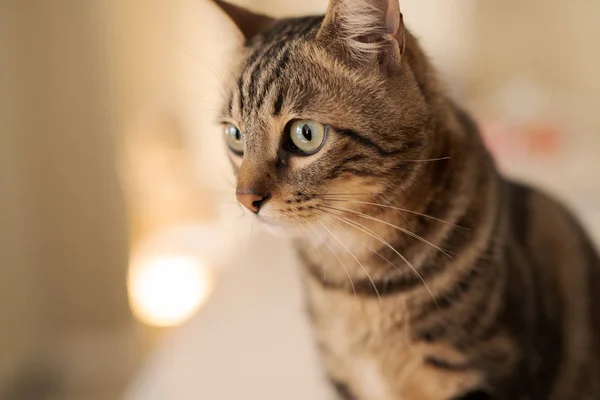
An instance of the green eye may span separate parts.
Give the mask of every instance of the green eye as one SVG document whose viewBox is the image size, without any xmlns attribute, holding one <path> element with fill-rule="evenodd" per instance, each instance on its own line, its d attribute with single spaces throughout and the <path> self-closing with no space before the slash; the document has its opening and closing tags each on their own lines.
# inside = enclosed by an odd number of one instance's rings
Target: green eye
<svg viewBox="0 0 600 400">
<path fill-rule="evenodd" d="M 231 124 L 226 124 L 224 127 L 224 132 L 226 141 L 228 145 L 232 152 L 239 155 L 243 155 L 244 151 L 244 136 L 238 128 Z"/>
<path fill-rule="evenodd" d="M 312 155 L 318 152 L 322 148 L 325 143 L 327 134 L 327 127 L 324 125 L 318 122 L 310 120 L 299 120 L 293 122 L 290 127 L 290 140 L 291 138 L 292 149 L 298 151 L 304 155 Z"/>
</svg>

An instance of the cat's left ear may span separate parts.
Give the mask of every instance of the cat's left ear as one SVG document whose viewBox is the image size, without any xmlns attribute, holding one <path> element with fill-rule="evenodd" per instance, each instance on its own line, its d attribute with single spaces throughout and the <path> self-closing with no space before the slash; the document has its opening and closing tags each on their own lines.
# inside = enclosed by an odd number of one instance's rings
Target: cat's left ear
<svg viewBox="0 0 600 400">
<path fill-rule="evenodd" d="M 329 48 L 346 62 L 363 66 L 377 66 L 385 75 L 392 76 L 399 66 L 401 57 L 405 51 L 406 41 L 406 33 L 402 15 L 400 9 L 399 0 L 331 0 L 323 23 L 318 33 L 317 38 L 325 47 Z"/>
<path fill-rule="evenodd" d="M 228 15 L 228 16 L 235 24 L 244 36 L 247 41 L 254 36 L 262 32 L 275 22 L 275 19 L 265 15 L 256 13 L 239 6 L 220 0 L 213 0 L 216 5 Z"/>
</svg>

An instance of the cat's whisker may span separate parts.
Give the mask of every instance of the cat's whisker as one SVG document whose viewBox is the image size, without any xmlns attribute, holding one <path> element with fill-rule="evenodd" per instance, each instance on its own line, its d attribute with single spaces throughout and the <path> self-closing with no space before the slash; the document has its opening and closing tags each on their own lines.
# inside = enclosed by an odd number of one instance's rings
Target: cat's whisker
<svg viewBox="0 0 600 400">
<path fill-rule="evenodd" d="M 429 245 L 439 251 L 446 256 L 451 259 L 453 258 L 451 254 L 432 243 L 420 236 L 408 230 L 398 226 L 382 220 L 363 213 L 358 212 L 353 210 L 343 208 L 339 208 L 323 205 L 319 206 L 321 207 L 329 208 L 337 211 L 342 212 L 353 214 L 363 218 L 378 222 L 391 227 L 412 237 L 424 243 Z"/>
<path fill-rule="evenodd" d="M 377 194 L 378 193 L 311 193 L 312 197 L 316 197 L 335 196 L 341 197 L 344 196 L 373 196 Z"/>
<path fill-rule="evenodd" d="M 331 215 L 343 222 L 368 235 L 372 237 L 390 249 L 402 259 L 409 267 L 412 271 L 423 284 L 426 289 L 430 295 L 436 306 L 439 308 L 439 306 L 436 298 L 429 286 L 423 277 L 413 265 L 403 255 L 384 239 L 365 226 L 355 221 L 353 221 L 345 217 L 334 214 L 324 210 L 320 210 Z"/>
<path fill-rule="evenodd" d="M 419 216 L 445 224 L 450 226 L 469 231 L 470 229 L 461 226 L 429 215 L 407 209 L 394 206 L 377 203 L 361 201 L 340 199 L 330 198 L 324 198 L 324 200 L 332 202 L 342 202 L 356 204 L 368 205 L 391 209 L 412 214 Z"/>
<path fill-rule="evenodd" d="M 326 281 L 327 277 L 325 265 L 325 260 L 323 255 L 318 245 L 315 241 L 312 235 L 310 235 L 305 225 L 303 224 L 298 224 L 303 228 L 305 235 L 305 236 L 313 245 L 316 249 L 319 254 L 323 271 L 323 280 Z M 308 222 L 307 220 L 304 221 Z"/>
<path fill-rule="evenodd" d="M 364 272 L 371 283 L 373 287 L 381 306 L 383 306 L 383 303 L 380 294 L 374 281 L 370 275 L 368 271 L 364 266 L 362 262 L 357 258 L 342 240 L 337 237 L 334 233 L 321 222 L 319 220 L 319 224 L 332 235 L 332 236 L 350 255 L 359 265 Z"/>
<path fill-rule="evenodd" d="M 391 206 L 394 205 L 390 203 L 390 200 L 383 197 L 383 194 L 378 194 L 380 195 L 375 196 L 375 199 L 379 198 L 385 205 Z M 412 225 L 408 218 L 406 217 L 404 213 L 399 210 L 397 210 L 398 214 L 407 222 L 407 226 L 412 229 Z"/>
<path fill-rule="evenodd" d="M 343 262 L 337 254 L 331 247 L 324 239 L 323 237 L 313 225 L 311 222 L 303 218 L 303 219 L 315 233 L 322 241 L 335 257 L 338 261 L 344 270 L 350 282 L 354 296 L 356 297 L 356 291 L 354 283 L 350 274 Z"/>
<path fill-rule="evenodd" d="M 335 198 L 344 196 L 329 195 L 325 195 L 318 198 L 331 202 L 344 202 L 358 204 L 366 204 L 377 205 L 382 207 L 389 208 L 396 210 L 401 217 L 405 220 L 408 226 L 411 226 L 411 224 L 407 217 L 402 212 L 409 212 L 409 210 L 405 210 L 400 208 L 393 207 L 392 208 L 390 204 L 386 205 L 382 205 L 377 203 L 364 202 L 360 201 L 356 201 L 340 198 Z M 379 197 L 381 195 L 375 195 L 375 197 Z"/>
<path fill-rule="evenodd" d="M 397 266 L 370 246 L 366 244 L 361 242 L 362 245 L 369 250 L 378 256 L 386 262 L 397 270 L 401 272 L 402 270 Z M 355 234 L 350 233 L 343 229 L 343 227 L 325 216 L 323 216 L 329 223 L 348 234 L 356 239 L 360 240 L 360 238 Z M 337 219 L 337 216 L 333 216 L 336 217 Z"/>
<path fill-rule="evenodd" d="M 449 160 L 452 158 L 450 157 L 441 157 L 439 158 L 428 159 L 418 160 L 398 160 L 401 162 L 420 163 L 425 163 L 442 161 Z"/>
</svg>

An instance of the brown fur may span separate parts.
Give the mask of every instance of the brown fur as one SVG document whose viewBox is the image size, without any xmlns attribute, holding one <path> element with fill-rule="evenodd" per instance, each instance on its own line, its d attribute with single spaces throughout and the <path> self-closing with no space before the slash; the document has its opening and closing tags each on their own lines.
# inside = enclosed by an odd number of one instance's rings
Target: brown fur
<svg viewBox="0 0 600 400">
<path fill-rule="evenodd" d="M 243 32 L 245 16 L 252 21 L 268 21 L 259 35 L 244 34 L 247 40 L 222 116 L 223 122 L 235 125 L 245 136 L 244 156 L 230 155 L 238 177 L 238 192 L 265 198 L 257 217 L 269 225 L 281 225 L 297 235 L 296 245 L 303 264 L 309 314 L 328 374 L 342 398 L 359 400 L 537 399 L 571 400 L 600 398 L 600 311 L 600 296 L 594 293 L 600 282 L 600 261 L 587 236 L 565 208 L 535 190 L 508 181 L 498 173 L 471 119 L 446 96 L 423 52 L 385 0 L 332 0 L 326 17 L 311 17 L 276 21 L 237 9 L 233 17 Z M 286 150 L 287 126 L 294 119 L 315 120 L 330 127 L 328 139 L 319 153 L 306 158 Z"/>
</svg>

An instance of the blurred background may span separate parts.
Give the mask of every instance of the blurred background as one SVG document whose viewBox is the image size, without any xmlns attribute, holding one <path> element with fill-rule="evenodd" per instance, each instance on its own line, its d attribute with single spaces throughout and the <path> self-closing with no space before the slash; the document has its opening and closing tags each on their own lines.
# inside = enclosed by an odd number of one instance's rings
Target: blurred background
<svg viewBox="0 0 600 400">
<path fill-rule="evenodd" d="M 305 321 L 293 257 L 286 243 L 268 236 L 239 214 L 233 195 L 233 181 L 220 143 L 221 135 L 213 120 L 220 103 L 221 84 L 239 45 L 239 36 L 227 19 L 207 0 L 0 0 L 0 400 L 201 399 L 327 399 Z M 540 186 L 572 206 L 596 239 L 600 239 L 600 53 L 594 50 L 600 33 L 600 2 L 585 0 L 401 0 L 405 19 L 438 67 L 453 96 L 476 114 L 488 144 L 505 173 Z M 235 0 L 239 4 L 277 16 L 324 12 L 327 0 Z"/>
</svg>

